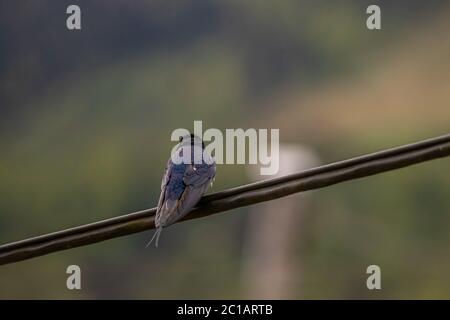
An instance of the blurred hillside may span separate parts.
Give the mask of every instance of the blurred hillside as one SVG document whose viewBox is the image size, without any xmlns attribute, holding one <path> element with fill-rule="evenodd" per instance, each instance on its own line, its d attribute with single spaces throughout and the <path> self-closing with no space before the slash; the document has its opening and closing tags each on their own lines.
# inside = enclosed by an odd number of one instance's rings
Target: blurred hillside
<svg viewBox="0 0 450 320">
<path fill-rule="evenodd" d="M 66 2 L 42 1 L 0 2 L 0 104 L 2 116 L 0 120 L 0 244 L 154 206 L 157 201 L 161 176 L 172 146 L 169 139 L 172 130 L 179 127 L 192 128 L 193 120 L 203 120 L 205 128 L 280 128 L 282 141 L 306 144 L 318 151 L 324 163 L 448 132 L 450 125 L 449 19 L 450 9 L 443 1 L 382 1 L 383 29 L 374 33 L 365 28 L 365 10 L 369 1 L 290 1 L 285 0 L 270 3 L 229 1 L 164 2 L 78 1 L 83 13 L 83 31 L 76 33 L 67 32 L 64 25 Z M 299 230 L 298 240 L 302 247 L 292 254 L 304 264 L 298 298 L 449 298 L 450 286 L 444 274 L 450 266 L 449 244 L 450 213 L 448 160 L 442 160 L 314 192 L 314 205 Z M 225 214 L 173 226 L 164 232 L 159 250 L 143 248 L 152 233 L 148 232 L 0 267 L 0 298 L 243 298 L 239 275 L 243 259 L 242 242 L 246 228 L 246 208 Z M 246 182 L 243 166 L 220 166 L 213 192 Z M 70 264 L 80 264 L 86 284 L 80 294 L 65 290 L 65 268 Z M 365 267 L 378 263 L 383 268 L 383 290 L 377 294 L 365 289 Z"/>
<path fill-rule="evenodd" d="M 292 89 L 268 102 L 270 108 L 271 102 L 283 110 L 274 121 L 282 127 L 286 138 L 296 141 L 308 136 L 308 143 L 323 144 L 334 140 L 354 144 L 358 143 L 368 153 L 373 146 L 365 147 L 373 142 L 376 148 L 386 147 L 386 140 L 393 145 L 423 137 L 444 134 L 449 129 L 450 110 L 448 103 L 450 88 L 450 66 L 447 59 L 450 54 L 450 40 L 445 33 L 436 30 L 449 30 L 448 10 L 436 16 L 433 22 L 418 26 L 414 34 L 404 33 L 399 41 L 387 48 L 377 50 L 358 61 L 358 69 L 364 72 L 354 73 L 349 77 L 335 79 L 323 85 L 313 88 L 296 90 L 299 86 L 292 85 Z M 321 134 L 314 134 L 319 130 Z"/>
</svg>

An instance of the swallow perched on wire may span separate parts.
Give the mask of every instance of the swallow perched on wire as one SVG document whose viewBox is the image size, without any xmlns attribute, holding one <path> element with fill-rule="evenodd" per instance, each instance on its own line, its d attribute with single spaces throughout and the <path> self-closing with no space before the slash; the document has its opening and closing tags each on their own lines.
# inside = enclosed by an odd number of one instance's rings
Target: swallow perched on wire
<svg viewBox="0 0 450 320">
<path fill-rule="evenodd" d="M 156 231 L 147 246 L 156 238 L 155 244 L 157 248 L 160 235 L 163 228 L 169 226 L 183 217 L 195 206 L 212 183 L 216 173 L 216 165 L 214 159 L 204 151 L 205 146 L 201 138 L 193 134 L 182 137 L 174 153 L 168 160 L 161 184 L 161 191 L 155 218 L 155 223 Z M 173 159 L 178 159 L 174 163 Z"/>
</svg>

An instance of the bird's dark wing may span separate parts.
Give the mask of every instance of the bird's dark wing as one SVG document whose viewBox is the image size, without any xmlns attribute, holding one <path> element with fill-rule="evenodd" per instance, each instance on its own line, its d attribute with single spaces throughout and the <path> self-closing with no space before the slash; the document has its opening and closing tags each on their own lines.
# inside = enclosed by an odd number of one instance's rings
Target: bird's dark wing
<svg viewBox="0 0 450 320">
<path fill-rule="evenodd" d="M 166 195 L 166 187 L 170 179 L 171 174 L 172 170 L 172 164 L 171 159 L 169 159 L 166 165 L 166 166 L 161 184 L 161 191 L 158 203 L 157 210 L 155 218 L 155 224 L 157 228 L 160 224 L 162 215 L 166 215 L 173 211 L 176 207 L 176 203 L 174 203 L 171 201 L 165 201 Z"/>
<path fill-rule="evenodd" d="M 201 188 L 203 186 L 208 186 L 211 182 L 214 177 L 216 173 L 216 168 L 215 164 L 211 165 L 203 164 L 198 165 L 189 165 L 183 177 L 183 182 L 188 186 L 193 186 L 197 188 Z"/>
<path fill-rule="evenodd" d="M 172 163 L 170 157 L 166 165 L 163 177 L 161 184 L 161 190 L 165 189 L 164 188 L 167 184 L 170 178 L 171 170 L 170 171 Z"/>
<path fill-rule="evenodd" d="M 185 185 L 184 191 L 178 199 L 174 200 L 164 198 L 164 189 L 162 192 L 157 212 L 157 219 L 163 226 L 167 226 L 177 221 L 183 217 L 195 206 L 206 191 L 215 175 L 216 170 L 214 165 L 188 165 L 183 176 L 183 182 Z M 169 167 L 168 174 L 170 174 L 170 165 Z"/>
<path fill-rule="evenodd" d="M 178 215 L 175 221 L 181 218 L 187 214 L 198 202 L 206 191 L 210 185 L 215 175 L 216 170 L 215 165 L 207 165 L 203 164 L 201 165 L 194 165 L 196 166 L 189 165 L 186 170 L 183 177 L 183 182 L 185 183 L 186 187 L 177 205 L 178 207 L 177 211 Z"/>
</svg>

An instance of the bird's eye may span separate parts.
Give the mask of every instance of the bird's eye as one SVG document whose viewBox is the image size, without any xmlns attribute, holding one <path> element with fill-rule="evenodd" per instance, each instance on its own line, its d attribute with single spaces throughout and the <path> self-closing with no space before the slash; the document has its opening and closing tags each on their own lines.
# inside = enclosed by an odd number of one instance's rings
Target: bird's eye
<svg viewBox="0 0 450 320">
<path fill-rule="evenodd" d="M 183 138 L 182 135 L 179 139 L 179 142 L 182 142 Z"/>
</svg>

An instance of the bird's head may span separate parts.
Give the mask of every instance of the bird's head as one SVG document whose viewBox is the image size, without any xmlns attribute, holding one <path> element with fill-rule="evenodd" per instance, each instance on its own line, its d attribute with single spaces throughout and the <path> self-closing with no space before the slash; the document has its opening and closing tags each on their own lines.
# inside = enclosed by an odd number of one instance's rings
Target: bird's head
<svg viewBox="0 0 450 320">
<path fill-rule="evenodd" d="M 203 150 L 205 147 L 204 143 L 201 138 L 196 135 L 191 133 L 191 134 L 180 137 L 179 141 L 181 146 L 185 146 L 190 145 L 192 146 L 197 145 L 201 145 Z"/>
</svg>

